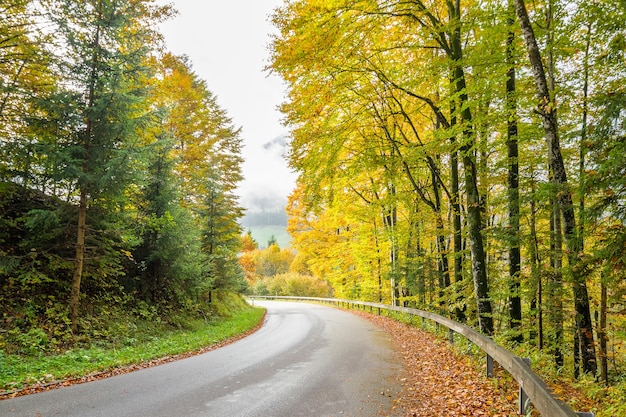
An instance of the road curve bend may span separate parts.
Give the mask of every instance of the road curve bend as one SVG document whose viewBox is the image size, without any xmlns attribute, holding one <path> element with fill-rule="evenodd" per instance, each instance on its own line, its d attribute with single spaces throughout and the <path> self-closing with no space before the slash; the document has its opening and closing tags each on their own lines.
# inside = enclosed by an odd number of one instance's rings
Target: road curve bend
<svg viewBox="0 0 626 417">
<path fill-rule="evenodd" d="M 392 349 L 390 340 L 384 332 L 363 318 L 335 309 L 318 305 L 284 302 L 254 301 L 267 309 L 266 321 L 258 331 L 234 343 L 198 356 L 97 381 L 0 401 L 0 417 L 50 417 L 54 416 L 75 417 L 205 416 L 210 417 L 292 417 L 296 416 L 375 417 L 391 414 L 392 399 L 402 389 L 396 377 L 401 368 L 401 356 Z"/>
</svg>

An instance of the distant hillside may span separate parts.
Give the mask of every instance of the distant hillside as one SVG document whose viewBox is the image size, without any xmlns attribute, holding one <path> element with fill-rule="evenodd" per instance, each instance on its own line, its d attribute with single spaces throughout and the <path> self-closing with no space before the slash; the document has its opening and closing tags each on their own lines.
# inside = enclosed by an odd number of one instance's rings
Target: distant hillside
<svg viewBox="0 0 626 417">
<path fill-rule="evenodd" d="M 242 220 L 242 225 L 245 231 L 251 230 L 253 237 L 261 248 L 267 247 L 268 242 L 273 235 L 281 248 L 289 247 L 291 239 L 286 229 L 287 225 L 287 216 L 284 208 L 277 210 L 248 211 Z"/>
<path fill-rule="evenodd" d="M 267 226 L 271 225 L 276 226 L 287 226 L 287 215 L 284 208 L 283 209 L 267 211 L 268 210 L 258 211 L 253 211 L 255 212 L 248 211 L 242 220 L 242 225 L 245 229 L 256 226 Z"/>
<path fill-rule="evenodd" d="M 249 229 L 251 232 L 253 237 L 258 244 L 260 248 L 266 248 L 272 235 L 274 236 L 280 248 L 286 248 L 290 246 L 291 238 L 287 231 L 285 226 L 264 225 L 262 226 L 255 226 L 244 228 L 246 233 Z"/>
</svg>

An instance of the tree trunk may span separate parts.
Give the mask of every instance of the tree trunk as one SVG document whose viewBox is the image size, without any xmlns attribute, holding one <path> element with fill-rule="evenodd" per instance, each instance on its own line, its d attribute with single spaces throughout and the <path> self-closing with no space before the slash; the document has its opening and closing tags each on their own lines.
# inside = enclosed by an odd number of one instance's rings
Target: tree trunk
<svg viewBox="0 0 626 417">
<path fill-rule="evenodd" d="M 558 203 L 554 197 L 551 205 L 550 240 L 551 273 L 549 279 L 548 292 L 549 318 L 551 326 L 551 335 L 550 339 L 552 352 L 557 366 L 562 367 L 564 362 L 563 353 L 563 321 L 564 319 L 562 297 L 562 262 L 563 258 L 561 216 Z"/>
<path fill-rule="evenodd" d="M 77 235 L 75 253 L 75 266 L 72 281 L 70 301 L 69 305 L 71 326 L 72 333 L 76 334 L 78 330 L 78 324 L 80 297 L 80 289 L 83 270 L 85 246 L 86 223 L 87 197 L 85 188 L 81 187 L 77 226 Z"/>
<path fill-rule="evenodd" d="M 536 330 L 531 328 L 529 334 L 529 338 L 532 342 L 537 337 L 537 345 L 539 349 L 543 349 L 543 322 L 542 307 L 543 295 L 542 280 L 539 266 L 540 262 L 537 232 L 536 227 L 536 204 L 534 199 L 535 187 L 533 178 L 532 187 L 532 196 L 530 202 L 530 233 L 529 258 L 531 269 L 531 281 L 534 288 L 533 295 L 531 302 L 531 312 L 536 322 Z"/>
<path fill-rule="evenodd" d="M 450 159 L 450 163 L 451 199 L 450 203 L 452 212 L 453 224 L 454 269 L 454 281 L 459 289 L 455 300 L 455 304 L 459 304 L 462 299 L 461 290 L 461 285 L 463 281 L 463 243 L 459 186 L 459 160 L 458 151 L 454 150 L 451 154 Z M 458 322 L 465 323 L 465 307 L 456 306 L 455 311 L 455 315 Z M 457 125 L 456 108 L 453 103 L 450 110 L 451 116 L 449 125 L 453 126 Z M 455 149 L 456 140 L 453 136 L 450 140 Z"/>
<path fill-rule="evenodd" d="M 79 178 L 80 199 L 77 226 L 75 265 L 73 276 L 69 307 L 70 312 L 71 330 L 75 335 L 78 330 L 78 322 L 80 298 L 80 289 L 84 265 L 86 222 L 88 191 L 87 189 L 89 183 L 88 176 L 90 173 L 90 155 L 91 139 L 93 132 L 93 120 L 87 115 L 82 147 L 83 151 L 82 178 Z M 96 101 L 96 87 L 98 75 L 98 66 L 100 50 L 100 35 L 101 27 L 97 26 L 94 36 L 93 51 L 91 56 L 90 71 L 87 88 L 88 101 L 87 102 L 87 110 L 93 109 Z M 89 110 L 85 112 L 89 115 Z"/>
<path fill-rule="evenodd" d="M 544 347 L 544 322 L 543 318 L 544 306 L 544 302 L 543 275 L 540 267 L 542 262 L 539 251 L 539 239 L 537 234 L 536 219 L 537 210 L 535 198 L 536 188 L 535 178 L 531 178 L 531 189 L 532 197 L 530 201 L 530 231 L 531 237 L 530 248 L 531 274 L 536 287 L 536 302 L 534 311 L 531 306 L 531 312 L 535 311 L 537 323 L 537 346 L 541 351 Z"/>
<path fill-rule="evenodd" d="M 517 108 L 516 91 L 516 74 L 514 54 L 514 44 L 515 36 L 512 28 L 515 22 L 513 1 L 509 1 L 509 11 L 507 17 L 507 24 L 509 28 L 506 45 L 507 77 L 506 87 L 507 123 L 508 178 L 508 207 L 509 211 L 508 220 L 510 237 L 509 260 L 509 327 L 514 333 L 512 339 L 519 343 L 523 342 L 523 334 L 519 331 L 522 321 L 521 295 L 521 286 L 520 276 L 521 268 L 521 261 L 519 231 L 520 222 L 519 181 Z"/>
<path fill-rule="evenodd" d="M 535 81 L 539 102 L 538 109 L 542 119 L 549 152 L 549 157 L 553 180 L 558 187 L 557 194 L 563 217 L 565 237 L 568 250 L 568 259 L 572 272 L 572 279 L 576 317 L 576 326 L 579 332 L 583 349 L 582 356 L 583 370 L 588 373 L 595 374 L 597 369 L 595 348 L 588 293 L 586 285 L 586 277 L 578 259 L 582 252 L 582 248 L 577 229 L 574 207 L 559 143 L 556 113 L 556 105 L 550 94 L 540 53 L 525 5 L 523 0 L 515 0 L 517 14 L 524 37 Z"/>
<path fill-rule="evenodd" d="M 599 349 L 600 363 L 600 379 L 607 386 L 609 385 L 608 372 L 608 359 L 607 344 L 608 338 L 606 329 L 607 325 L 607 304 L 608 298 L 606 280 L 609 277 L 603 276 L 607 273 L 603 273 L 601 284 L 600 313 L 600 320 L 598 328 Z"/>
<path fill-rule="evenodd" d="M 479 318 L 479 324 L 481 331 L 487 335 L 493 335 L 493 323 L 491 303 L 487 278 L 484 247 L 482 233 L 481 212 L 478 189 L 476 183 L 476 170 L 473 158 L 469 154 L 471 151 L 466 150 L 463 157 L 464 165 L 467 199 L 468 221 L 468 234 L 471 257 L 472 274 L 477 302 Z"/>
<path fill-rule="evenodd" d="M 463 57 L 461 39 L 460 24 L 456 24 L 450 35 L 452 69 L 453 89 L 458 96 L 461 121 L 463 128 L 463 144 L 460 150 L 463 163 L 467 205 L 468 235 L 471 257 L 472 275 L 477 303 L 480 329 L 485 335 L 492 335 L 494 331 L 493 323 L 492 310 L 487 273 L 486 257 L 482 233 L 483 229 L 480 195 L 478 188 L 475 149 L 475 137 L 472 125 L 472 114 L 468 104 L 469 99 L 467 93 L 466 82 L 462 62 Z M 460 23 L 460 3 L 458 0 L 453 3 L 449 2 L 449 14 L 451 22 Z"/>
<path fill-rule="evenodd" d="M 585 186 L 586 157 L 587 149 L 587 131 L 589 107 L 589 55 L 591 39 L 592 24 L 590 21 L 587 26 L 587 35 L 585 45 L 585 53 L 583 61 L 583 107 L 581 125 L 581 132 L 579 148 L 579 226 L 579 232 L 581 245 L 584 249 L 585 221 L 585 195 L 586 191 Z"/>
<path fill-rule="evenodd" d="M 443 307 L 444 301 L 444 290 L 450 286 L 449 264 L 448 259 L 444 231 L 444 224 L 442 219 L 440 213 L 437 213 L 436 223 L 437 235 L 437 251 L 439 255 L 438 268 L 440 278 L 439 282 L 440 290 L 440 306 Z"/>
<path fill-rule="evenodd" d="M 389 254 L 390 275 L 391 295 L 391 305 L 398 305 L 397 294 L 397 264 L 398 252 L 396 232 L 397 216 L 397 209 L 394 204 L 389 208 L 384 208 L 383 217 L 383 222 L 388 234 L 390 243 Z M 391 195 L 395 195 L 395 188 L 392 184 L 389 188 Z"/>
</svg>

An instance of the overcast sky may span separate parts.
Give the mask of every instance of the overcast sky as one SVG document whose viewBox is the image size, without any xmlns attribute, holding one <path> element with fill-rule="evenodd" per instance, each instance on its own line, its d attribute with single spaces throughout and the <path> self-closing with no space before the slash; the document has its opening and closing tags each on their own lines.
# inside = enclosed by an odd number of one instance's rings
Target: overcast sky
<svg viewBox="0 0 626 417">
<path fill-rule="evenodd" d="M 240 188 L 241 202 L 243 206 L 252 210 L 283 207 L 295 183 L 295 174 L 290 172 L 284 159 L 286 128 L 281 125 L 281 114 L 276 108 L 284 99 L 284 90 L 281 80 L 263 70 L 269 59 L 268 45 L 270 41 L 270 33 L 275 31 L 269 19 L 273 10 L 282 4 L 281 0 L 158 0 L 159 4 L 172 3 L 179 12 L 177 16 L 161 26 L 161 30 L 167 41 L 168 49 L 175 54 L 190 56 L 195 73 L 207 82 L 209 90 L 215 94 L 221 108 L 225 109 L 236 127 L 241 127 L 244 146 L 243 155 L 246 161 L 243 168 L 245 178 Z"/>
</svg>

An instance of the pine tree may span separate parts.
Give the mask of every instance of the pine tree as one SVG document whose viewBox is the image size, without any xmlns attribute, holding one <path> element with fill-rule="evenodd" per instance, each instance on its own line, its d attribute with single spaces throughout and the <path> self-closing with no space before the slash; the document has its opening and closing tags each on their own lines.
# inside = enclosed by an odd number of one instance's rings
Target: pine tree
<svg viewBox="0 0 626 417">
<path fill-rule="evenodd" d="M 140 120 L 143 95 L 138 79 L 146 69 L 144 61 L 154 40 L 147 18 L 159 17 L 148 1 L 127 1 L 93 0 L 82 2 L 51 0 L 42 3 L 57 34 L 54 50 L 57 55 L 55 61 L 61 93 L 72 97 L 71 119 L 73 123 L 68 129 L 67 143 L 54 143 L 56 155 L 64 154 L 68 162 L 64 179 L 69 187 L 76 190 L 75 196 L 78 207 L 76 225 L 75 260 L 69 309 L 73 332 L 78 332 L 80 294 L 84 268 L 89 225 L 88 214 L 93 207 L 100 204 L 113 208 L 122 196 L 129 179 L 126 174 L 133 172 L 128 166 L 137 135 L 136 128 Z"/>
</svg>

